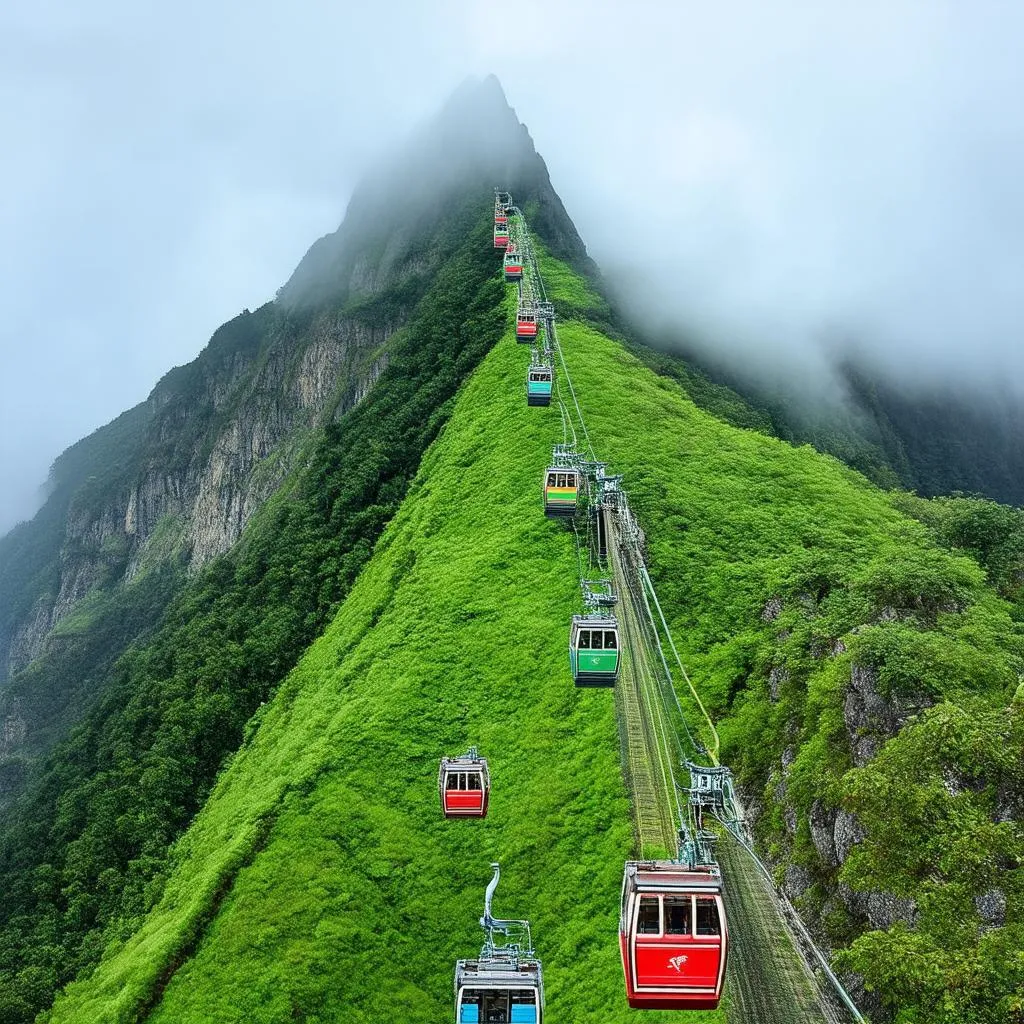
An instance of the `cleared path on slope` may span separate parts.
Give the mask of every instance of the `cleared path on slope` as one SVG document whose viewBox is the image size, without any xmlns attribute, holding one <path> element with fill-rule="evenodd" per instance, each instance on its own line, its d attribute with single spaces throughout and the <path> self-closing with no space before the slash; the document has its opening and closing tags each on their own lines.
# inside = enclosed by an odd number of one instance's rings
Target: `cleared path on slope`
<svg viewBox="0 0 1024 1024">
<path fill-rule="evenodd" d="M 825 996 L 819 989 L 757 865 L 733 838 L 725 832 L 719 844 L 730 944 L 724 1004 L 729 1024 L 841 1024 Z M 609 558 L 619 602 L 616 607 L 622 634 L 623 657 L 616 697 L 624 762 L 643 857 L 660 847 L 674 857 L 677 839 L 674 817 L 677 797 L 668 758 L 673 756 L 674 737 L 668 737 L 657 674 L 663 670 L 653 646 L 650 623 L 641 600 L 640 581 L 622 553 L 630 549 L 616 531 L 614 543 L 609 545 Z"/>
<path fill-rule="evenodd" d="M 674 784 L 656 735 L 654 709 L 649 706 L 651 664 L 647 654 L 649 645 L 644 635 L 647 625 L 635 604 L 636 597 L 633 590 L 621 584 L 625 580 L 618 543 L 609 545 L 609 559 L 620 600 L 618 616 L 622 637 L 622 662 L 615 690 L 623 760 L 630 794 L 641 857 L 658 858 L 673 856 L 677 843 L 677 833 L 672 813 Z"/>
</svg>

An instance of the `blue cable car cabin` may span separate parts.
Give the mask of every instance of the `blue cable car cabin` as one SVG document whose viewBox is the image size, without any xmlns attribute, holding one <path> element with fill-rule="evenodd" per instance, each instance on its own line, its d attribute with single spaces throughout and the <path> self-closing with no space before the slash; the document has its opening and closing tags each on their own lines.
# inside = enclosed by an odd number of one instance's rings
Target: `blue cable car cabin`
<svg viewBox="0 0 1024 1024">
<path fill-rule="evenodd" d="M 540 961 L 530 958 L 503 958 L 491 960 L 463 960 L 457 962 L 455 983 L 456 1003 L 456 1024 L 543 1024 L 543 981 Z"/>
<path fill-rule="evenodd" d="M 570 663 L 575 685 L 583 687 L 614 686 L 619 674 L 620 654 L 618 624 L 614 616 L 589 614 L 573 616 L 570 639 Z"/>
<path fill-rule="evenodd" d="M 550 366 L 534 364 L 529 367 L 527 378 L 527 406 L 546 406 L 550 404 L 552 394 L 553 372 Z"/>
</svg>

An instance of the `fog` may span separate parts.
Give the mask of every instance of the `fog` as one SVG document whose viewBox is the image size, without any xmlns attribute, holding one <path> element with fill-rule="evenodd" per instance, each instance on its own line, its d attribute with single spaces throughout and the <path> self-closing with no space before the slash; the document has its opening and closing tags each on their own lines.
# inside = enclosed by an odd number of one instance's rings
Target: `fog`
<svg viewBox="0 0 1024 1024">
<path fill-rule="evenodd" d="M 830 352 L 852 344 L 901 380 L 1024 388 L 1020 337 L 1024 231 L 1021 43 L 1024 9 L 1011 3 L 609 3 L 527 0 L 511 7 L 460 0 L 427 4 L 250 3 L 22 2 L 0 11 L 0 309 L 0 531 L 32 512 L 49 463 L 64 447 L 142 399 L 164 371 L 195 356 L 219 322 L 274 295 L 315 237 L 336 228 L 360 171 L 432 113 L 465 76 L 495 72 L 549 165 L 554 183 L 593 254 L 644 323 L 739 366 L 786 378 L 809 392 L 827 385 Z"/>
</svg>

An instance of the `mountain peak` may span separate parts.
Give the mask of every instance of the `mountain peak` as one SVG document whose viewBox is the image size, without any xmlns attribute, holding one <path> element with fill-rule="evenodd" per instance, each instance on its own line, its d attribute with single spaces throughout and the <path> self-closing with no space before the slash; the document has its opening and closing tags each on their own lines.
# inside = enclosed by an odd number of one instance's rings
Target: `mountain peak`
<svg viewBox="0 0 1024 1024">
<path fill-rule="evenodd" d="M 548 171 L 526 128 L 512 108 L 496 75 L 465 79 L 448 98 L 435 116 L 398 148 L 379 161 L 354 190 L 340 228 L 315 242 L 277 298 L 290 307 L 315 305 L 327 298 L 372 294 L 376 285 L 390 277 L 391 271 L 444 226 L 452 212 L 469 202 L 485 210 L 493 187 L 510 188 L 519 203 L 535 202 L 534 227 L 552 251 L 578 266 L 586 259 L 586 250 L 550 182 Z M 381 254 L 378 266 L 366 266 L 365 254 L 370 251 Z"/>
</svg>

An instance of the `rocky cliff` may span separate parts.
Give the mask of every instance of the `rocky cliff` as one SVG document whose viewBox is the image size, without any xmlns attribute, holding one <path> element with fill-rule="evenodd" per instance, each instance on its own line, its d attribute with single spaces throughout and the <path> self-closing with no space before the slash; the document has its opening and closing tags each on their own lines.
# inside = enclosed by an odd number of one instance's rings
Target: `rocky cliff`
<svg viewBox="0 0 1024 1024">
<path fill-rule="evenodd" d="M 0 541 L 0 722 L 7 723 L 0 738 L 0 796 L 22 773 L 18 753 L 38 754 L 73 718 L 100 680 L 57 680 L 81 635 L 75 621 L 83 608 L 91 631 L 97 614 L 111 614 L 111 595 L 144 589 L 157 571 L 175 571 L 184 581 L 235 546 L 255 512 L 296 473 L 321 430 L 360 404 L 389 365 L 392 340 L 403 331 L 440 268 L 465 237 L 467 219 L 453 214 L 471 200 L 474 219 L 487 205 L 491 181 L 516 183 L 546 227 L 549 245 L 578 266 L 588 263 L 584 248 L 549 181 L 546 168 L 495 79 L 465 83 L 431 124 L 399 153 L 389 155 L 355 192 L 340 228 L 314 244 L 274 301 L 223 324 L 194 362 L 170 371 L 142 404 L 71 449 L 53 467 L 50 501 L 37 517 Z M 102 662 L 106 666 L 153 621 L 146 621 L 109 644 Z M 160 600 L 147 600 L 155 620 L 176 587 L 163 586 Z M 50 662 L 25 672 L 44 655 Z"/>
</svg>

